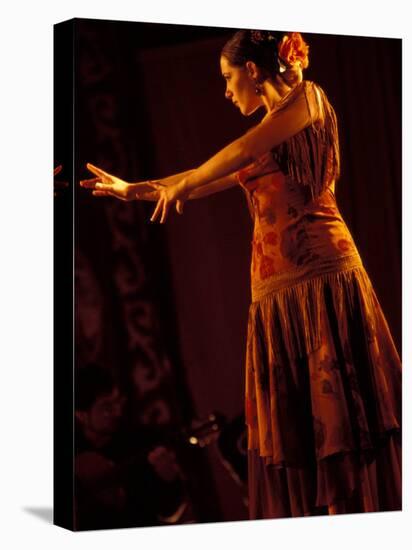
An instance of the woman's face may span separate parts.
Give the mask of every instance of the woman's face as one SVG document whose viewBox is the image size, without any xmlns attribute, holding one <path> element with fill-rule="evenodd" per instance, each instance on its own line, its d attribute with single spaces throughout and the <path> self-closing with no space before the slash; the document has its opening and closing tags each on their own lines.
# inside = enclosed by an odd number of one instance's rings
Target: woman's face
<svg viewBox="0 0 412 550">
<path fill-rule="evenodd" d="M 262 102 L 255 92 L 255 87 L 252 79 L 249 75 L 246 67 L 235 67 L 230 64 L 226 57 L 221 56 L 220 61 L 221 72 L 226 82 L 226 86 L 225 97 L 233 102 L 240 110 L 243 115 L 248 116 L 252 114 L 258 108 L 262 105 Z"/>
</svg>

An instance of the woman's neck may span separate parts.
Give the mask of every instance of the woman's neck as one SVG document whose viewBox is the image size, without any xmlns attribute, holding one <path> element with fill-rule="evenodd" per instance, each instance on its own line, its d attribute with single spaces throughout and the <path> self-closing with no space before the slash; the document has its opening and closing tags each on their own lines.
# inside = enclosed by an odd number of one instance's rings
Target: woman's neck
<svg viewBox="0 0 412 550">
<path fill-rule="evenodd" d="M 262 92 L 261 98 L 264 104 L 267 114 L 275 109 L 278 103 L 287 95 L 293 90 L 293 87 L 286 84 L 286 83 L 282 78 L 277 75 L 274 80 L 265 80 L 262 86 Z"/>
</svg>

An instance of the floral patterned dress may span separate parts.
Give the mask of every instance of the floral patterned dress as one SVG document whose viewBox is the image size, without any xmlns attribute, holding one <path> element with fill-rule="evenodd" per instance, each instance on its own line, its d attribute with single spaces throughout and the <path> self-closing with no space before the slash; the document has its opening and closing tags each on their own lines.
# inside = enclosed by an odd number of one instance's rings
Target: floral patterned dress
<svg viewBox="0 0 412 550">
<path fill-rule="evenodd" d="M 254 223 L 251 270 L 251 303 L 249 313 L 246 355 L 246 420 L 248 435 L 249 507 L 251 519 L 391 510 L 401 510 L 401 363 L 386 320 L 351 234 L 343 219 L 336 202 L 334 187 L 339 174 L 339 148 L 336 116 L 323 90 L 314 82 L 302 81 L 270 115 L 276 125 L 277 113 L 291 105 L 299 98 L 305 97 L 309 121 L 305 128 L 236 174 L 245 193 Z"/>
</svg>

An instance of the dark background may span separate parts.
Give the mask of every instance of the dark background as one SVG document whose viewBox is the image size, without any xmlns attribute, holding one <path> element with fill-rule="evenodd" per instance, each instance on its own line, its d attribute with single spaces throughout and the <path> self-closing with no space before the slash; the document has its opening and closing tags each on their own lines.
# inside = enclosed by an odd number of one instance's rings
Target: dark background
<svg viewBox="0 0 412 550">
<path fill-rule="evenodd" d="M 186 204 L 183 217 L 173 212 L 164 227 L 148 221 L 155 203 L 123 203 L 115 199 L 94 197 L 86 190 L 75 187 L 76 311 L 76 359 L 79 367 L 91 358 L 116 371 L 128 392 L 131 422 L 185 425 L 194 417 L 202 418 L 212 410 L 218 410 L 231 420 L 243 411 L 244 360 L 247 314 L 250 299 L 249 282 L 250 245 L 252 225 L 243 193 L 239 187 Z M 220 49 L 235 29 L 107 21 L 75 20 L 75 181 L 92 176 L 84 167 L 88 161 L 130 182 L 162 177 L 196 167 L 261 119 L 263 110 L 245 119 L 224 97 L 225 84 L 219 70 Z M 336 187 L 337 202 L 357 245 L 390 326 L 397 348 L 401 349 L 401 40 L 302 33 L 310 48 L 310 64 L 304 78 L 318 82 L 326 92 L 338 115 L 343 173 Z M 203 518 L 233 520 L 247 518 L 240 491 L 221 463 L 213 443 L 199 456 L 199 498 L 204 500 Z M 65 151 L 59 151 L 55 163 L 65 162 Z"/>
</svg>

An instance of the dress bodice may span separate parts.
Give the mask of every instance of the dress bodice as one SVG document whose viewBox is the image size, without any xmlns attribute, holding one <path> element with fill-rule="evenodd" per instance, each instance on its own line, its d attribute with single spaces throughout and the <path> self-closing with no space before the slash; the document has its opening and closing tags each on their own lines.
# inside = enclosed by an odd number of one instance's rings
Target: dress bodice
<svg viewBox="0 0 412 550">
<path fill-rule="evenodd" d="M 326 129 L 317 127 L 309 126 L 294 138 L 294 144 L 287 143 L 263 155 L 254 162 L 237 173 L 238 180 L 246 194 L 254 225 L 251 270 L 252 297 L 256 299 L 268 292 L 309 276 L 336 269 L 351 262 L 360 263 L 360 259 L 356 246 L 337 206 L 335 194 L 336 161 L 332 147 L 338 136 L 328 136 L 326 132 L 333 132 L 337 127 Z M 302 166 L 302 159 L 307 156 L 309 166 Z M 323 165 L 319 167 L 313 159 L 318 159 L 318 165 L 323 154 Z M 297 158 L 289 159 L 294 149 Z M 320 124 L 325 125 L 324 118 Z M 297 167 L 292 166 L 295 160 Z M 307 150 L 302 152 L 302 146 Z"/>
</svg>

